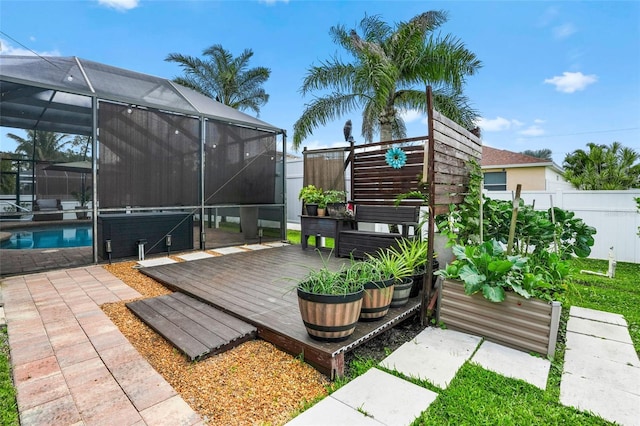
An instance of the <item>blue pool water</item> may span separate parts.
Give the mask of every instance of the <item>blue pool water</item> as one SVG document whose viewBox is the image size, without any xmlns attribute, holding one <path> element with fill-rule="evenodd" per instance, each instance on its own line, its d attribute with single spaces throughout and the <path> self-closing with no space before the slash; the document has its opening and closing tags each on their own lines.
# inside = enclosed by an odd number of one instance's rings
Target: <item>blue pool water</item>
<svg viewBox="0 0 640 426">
<path fill-rule="evenodd" d="M 83 247 L 92 245 L 92 234 L 91 225 L 74 225 L 74 226 L 35 228 L 27 228 L 11 230 L 11 238 L 0 243 L 0 249 L 35 249 L 58 248 Z"/>
</svg>

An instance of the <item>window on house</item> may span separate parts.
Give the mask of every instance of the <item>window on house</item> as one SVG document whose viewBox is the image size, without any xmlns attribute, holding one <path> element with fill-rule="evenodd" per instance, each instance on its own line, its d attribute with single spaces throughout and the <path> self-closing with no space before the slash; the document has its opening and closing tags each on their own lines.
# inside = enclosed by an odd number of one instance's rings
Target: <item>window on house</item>
<svg viewBox="0 0 640 426">
<path fill-rule="evenodd" d="M 484 173 L 484 189 L 491 191 L 498 191 L 502 190 L 503 191 L 507 189 L 506 184 L 506 172 L 488 172 Z"/>
</svg>

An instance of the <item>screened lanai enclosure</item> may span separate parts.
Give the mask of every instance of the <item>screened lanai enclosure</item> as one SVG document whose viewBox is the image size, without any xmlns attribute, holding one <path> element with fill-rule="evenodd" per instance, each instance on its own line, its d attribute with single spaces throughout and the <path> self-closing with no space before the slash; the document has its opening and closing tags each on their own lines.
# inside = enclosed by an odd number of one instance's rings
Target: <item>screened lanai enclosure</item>
<svg viewBox="0 0 640 426">
<path fill-rule="evenodd" d="M 8 266 L 6 260 L 22 249 L 36 248 L 45 239 L 57 249 L 64 249 L 67 239 L 75 239 L 82 224 L 91 238 L 89 261 L 95 262 L 109 258 L 139 257 L 154 253 L 200 249 L 284 239 L 286 232 L 284 166 L 286 139 L 284 131 L 168 80 L 73 57 L 0 56 L 0 124 L 4 133 L 20 129 L 26 134 L 17 153 L 3 153 L 0 181 L 0 229 L 3 233 L 3 274 Z M 11 229 L 34 229 L 43 226 L 61 231 L 40 234 L 25 232 L 23 238 Z M 7 246 L 12 241 L 20 247 Z"/>
</svg>

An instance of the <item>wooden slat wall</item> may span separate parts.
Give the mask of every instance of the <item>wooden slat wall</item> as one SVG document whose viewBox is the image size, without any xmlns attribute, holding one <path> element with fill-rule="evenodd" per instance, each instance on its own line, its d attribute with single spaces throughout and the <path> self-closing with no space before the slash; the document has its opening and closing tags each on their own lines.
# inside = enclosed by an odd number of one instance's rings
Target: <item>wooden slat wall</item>
<svg viewBox="0 0 640 426">
<path fill-rule="evenodd" d="M 462 202 L 469 182 L 469 171 L 467 165 L 470 160 L 474 159 L 480 162 L 481 158 L 482 146 L 480 139 L 459 125 L 437 111 L 433 110 L 434 161 L 435 198 L 433 202 L 435 215 L 448 212 L 450 204 L 458 204 Z"/>
<path fill-rule="evenodd" d="M 424 148 L 424 140 L 420 145 L 398 146 L 404 141 L 394 141 L 383 144 L 379 143 L 357 146 L 354 150 L 352 168 L 353 189 L 352 198 L 357 204 L 393 205 L 398 195 L 412 191 L 417 190 L 420 176 L 423 170 Z M 386 163 L 385 156 L 389 145 L 402 148 L 407 156 L 407 162 L 401 169 L 394 169 Z M 415 200 L 407 200 L 402 204 L 414 205 L 422 203 Z"/>
</svg>

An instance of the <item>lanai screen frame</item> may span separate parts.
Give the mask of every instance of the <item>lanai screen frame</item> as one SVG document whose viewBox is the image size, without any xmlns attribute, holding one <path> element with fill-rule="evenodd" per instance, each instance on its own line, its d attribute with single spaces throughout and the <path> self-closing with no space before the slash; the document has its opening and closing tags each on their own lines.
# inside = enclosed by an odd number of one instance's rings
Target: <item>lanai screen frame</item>
<svg viewBox="0 0 640 426">
<path fill-rule="evenodd" d="M 140 211 L 151 210 L 191 209 L 193 214 L 199 213 L 199 225 L 202 233 L 206 209 L 212 205 L 207 200 L 205 176 L 209 162 L 205 162 L 205 146 L 213 142 L 206 132 L 211 123 L 255 131 L 273 138 L 276 147 L 273 161 L 282 161 L 282 173 L 277 173 L 275 169 L 273 178 L 282 179 L 282 194 L 276 194 L 273 203 L 256 203 L 251 205 L 277 207 L 282 211 L 282 219 L 286 225 L 286 136 L 285 131 L 213 100 L 199 93 L 176 84 L 168 80 L 73 57 L 58 57 L 12 56 L 0 55 L 0 86 L 2 90 L 0 126 L 4 127 L 61 132 L 90 136 L 92 144 L 92 200 L 98 201 L 92 203 L 93 241 L 93 261 L 98 263 L 97 219 L 100 213 L 124 209 L 120 208 L 99 208 L 98 185 L 99 104 L 103 103 L 122 106 L 129 109 L 187 117 L 198 121 L 199 151 L 199 176 L 198 203 L 190 206 L 148 206 L 136 209 Z M 64 102 L 64 98 L 85 101 L 82 107 Z M 62 117 L 66 124 L 53 120 L 47 121 L 48 111 L 52 111 L 51 117 Z M 22 90 L 26 95 L 11 93 L 10 88 Z M 285 238 L 286 226 L 281 225 L 281 238 Z M 131 95 L 137 91 L 142 91 L 142 96 L 136 97 Z M 278 156 L 277 147 L 281 144 L 282 156 Z M 204 249 L 205 242 L 201 237 L 200 248 Z M 25 111 L 38 114 L 30 116 Z M 42 97 L 49 96 L 48 103 Z"/>
</svg>

